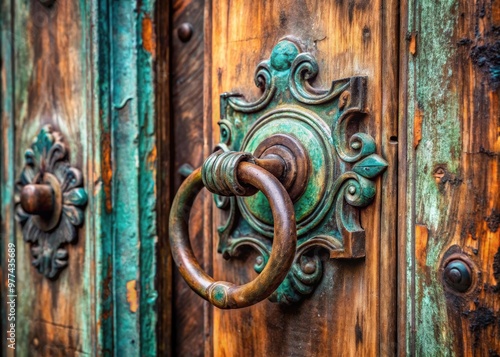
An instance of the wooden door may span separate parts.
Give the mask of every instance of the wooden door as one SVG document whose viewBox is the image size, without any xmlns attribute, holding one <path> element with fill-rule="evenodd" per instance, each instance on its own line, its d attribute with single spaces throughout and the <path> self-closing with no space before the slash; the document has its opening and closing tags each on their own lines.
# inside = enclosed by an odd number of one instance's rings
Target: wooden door
<svg viewBox="0 0 500 357">
<path fill-rule="evenodd" d="M 497 227 L 499 204 L 499 116 L 497 75 L 499 7 L 495 1 L 371 1 L 277 1 L 273 2 L 175 1 L 172 6 L 171 64 L 172 68 L 172 123 L 176 137 L 189 138 L 191 150 L 187 151 L 185 141 L 173 139 L 174 192 L 185 175 L 178 174 L 185 163 L 198 168 L 220 140 L 220 94 L 224 92 L 242 92 L 248 100 L 258 99 L 262 92 L 252 84 L 257 63 L 269 58 L 274 47 L 283 37 L 291 35 L 303 41 L 304 47 L 318 59 L 319 74 L 313 83 L 315 87 L 328 88 L 332 80 L 353 76 L 367 76 L 367 131 L 377 142 L 377 152 L 390 164 L 377 184 L 377 195 L 373 203 L 361 212 L 361 221 L 366 233 L 366 258 L 350 260 L 335 260 L 324 256 L 324 276 L 313 294 L 299 304 L 284 307 L 267 301 L 239 310 L 220 310 L 203 301 L 184 283 L 175 267 L 172 291 L 172 354 L 179 355 L 251 356 L 368 355 L 495 355 L 499 353 L 498 262 L 500 239 Z M 224 260 L 218 252 L 218 226 L 225 220 L 224 212 L 215 207 L 210 195 L 202 195 L 191 213 L 191 239 L 197 257 L 207 272 L 220 280 L 242 283 L 252 280 L 255 255 L 241 259 Z M 194 26 L 193 37 L 186 42 L 178 34 L 189 22 Z"/>
<path fill-rule="evenodd" d="M 224 0 L 118 1 L 0 0 L 0 105 L 1 341 L 2 355 L 39 356 L 123 355 L 128 356 L 498 356 L 500 352 L 500 197 L 499 190 L 500 134 L 499 77 L 500 6 L 497 0 L 320 0 L 232 1 Z M 328 247 L 309 250 L 297 267 L 311 280 L 288 281 L 270 298 L 241 309 L 218 309 L 197 295 L 183 279 L 170 254 L 168 218 L 173 199 L 183 181 L 218 147 L 238 150 L 252 123 L 281 109 L 290 123 L 279 130 L 290 131 L 297 116 L 325 120 L 320 130 L 334 136 L 334 125 L 353 112 L 354 123 L 339 132 L 344 136 L 363 133 L 349 144 L 354 152 L 368 142 L 359 160 L 345 161 L 331 138 L 333 164 L 309 163 L 316 171 L 310 180 L 320 192 L 348 170 L 363 170 L 370 197 L 341 217 L 353 225 L 336 222 L 337 210 L 321 216 L 333 231 L 343 225 Z M 219 229 L 231 214 L 205 189 L 190 208 L 189 236 L 195 257 L 210 276 L 239 285 L 256 279 L 273 240 L 262 232 L 264 253 L 247 248 L 227 259 L 217 250 L 230 248 L 229 236 L 221 237 Z M 51 194 L 61 193 L 51 201 L 27 200 L 29 193 Z M 298 56 L 306 66 L 296 73 L 302 87 L 286 76 L 298 66 Z M 236 228 L 248 235 L 256 233 L 240 220 Z M 310 135 L 311 124 L 287 135 Z M 243 109 L 263 96 L 267 99 L 251 110 Z M 273 77 L 277 92 L 265 90 Z M 299 244 L 312 237 L 301 233 Z M 324 175 L 327 166 L 333 167 L 331 176 Z"/>
</svg>

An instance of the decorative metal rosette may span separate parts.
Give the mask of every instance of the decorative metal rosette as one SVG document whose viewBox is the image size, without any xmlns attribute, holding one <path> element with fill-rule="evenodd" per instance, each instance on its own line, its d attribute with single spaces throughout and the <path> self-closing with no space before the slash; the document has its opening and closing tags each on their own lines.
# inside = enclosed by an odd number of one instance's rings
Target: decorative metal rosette
<svg viewBox="0 0 500 357">
<path fill-rule="evenodd" d="M 78 227 L 82 225 L 84 220 L 84 211 L 87 201 L 87 194 L 83 187 L 83 179 L 81 171 L 69 164 L 68 149 L 60 132 L 55 131 L 50 125 L 46 125 L 41 130 L 31 146 L 25 153 L 25 165 L 16 186 L 16 216 L 22 227 L 23 239 L 31 244 L 32 263 L 40 273 L 49 278 L 56 278 L 59 273 L 68 263 L 68 252 L 65 246 L 66 243 L 75 243 L 78 236 Z M 23 209 L 21 200 L 22 192 L 29 185 L 47 185 L 52 191 L 52 203 L 50 211 L 37 214 L 30 214 Z"/>
</svg>

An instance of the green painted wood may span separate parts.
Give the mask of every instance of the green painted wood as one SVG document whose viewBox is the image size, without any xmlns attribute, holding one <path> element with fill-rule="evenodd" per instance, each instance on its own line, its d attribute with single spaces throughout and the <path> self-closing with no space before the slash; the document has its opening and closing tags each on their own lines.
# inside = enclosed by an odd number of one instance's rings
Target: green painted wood
<svg viewBox="0 0 500 357">
<path fill-rule="evenodd" d="M 101 141 L 103 189 L 101 193 L 103 242 L 102 246 L 101 295 L 103 301 L 101 313 L 103 334 L 101 342 L 104 354 L 117 354 L 151 356 L 156 354 L 156 318 L 155 305 L 157 296 L 154 283 L 155 270 L 156 220 L 155 212 L 156 202 L 155 186 L 156 172 L 156 153 L 154 123 L 154 83 L 153 66 L 154 62 L 153 1 L 126 3 L 103 1 L 95 4 L 96 21 L 98 25 L 93 44 L 99 79 L 95 84 L 99 91 L 99 125 Z"/>
<path fill-rule="evenodd" d="M 14 162 L 13 158 L 14 146 L 14 127 L 13 104 L 14 91 L 13 82 L 13 65 L 12 61 L 13 51 L 13 46 L 12 19 L 10 15 L 12 11 L 12 3 L 3 1 L 0 4 L 0 240 L 0 255 L 4 257 L 9 243 L 11 243 L 15 240 L 13 227 L 15 223 L 14 218 L 14 205 L 11 199 L 11 195 L 14 189 Z M 7 344 L 3 341 L 7 341 L 8 319 L 3 297 L 0 309 L 1 326 L 2 332 L 0 336 L 2 340 L 0 353 L 4 356 L 13 355 L 12 351 L 8 354 Z M 5 295 L 6 289 L 4 269 L 5 263 L 3 257 L 1 261 L 2 269 L 0 291 L 2 297 Z"/>
<path fill-rule="evenodd" d="M 110 47 L 110 74 L 112 85 L 110 89 L 110 133 L 112 149 L 112 175 L 111 190 L 113 215 L 112 216 L 111 253 L 113 261 L 112 271 L 114 351 L 128 355 L 155 355 L 156 343 L 154 307 L 157 295 L 154 287 L 156 228 L 155 208 L 156 204 L 155 186 L 156 170 L 156 153 L 154 131 L 153 59 L 154 49 L 150 44 L 155 42 L 151 31 L 154 1 L 147 1 L 139 3 L 109 2 L 108 7 L 112 40 Z"/>
<path fill-rule="evenodd" d="M 106 355 L 149 356 L 156 355 L 156 292 L 154 279 L 156 263 L 156 163 L 154 94 L 154 30 L 153 17 L 154 1 L 131 2 L 87 1 L 45 9 L 36 1 L 15 2 L 16 11 L 12 11 L 12 0 L 2 0 L 0 13 L 2 66 L 1 125 L 2 140 L 0 145 L 1 163 L 1 199 L 2 247 L 10 238 L 18 244 L 19 290 L 25 298 L 18 306 L 18 354 L 87 355 Z M 19 227 L 13 220 L 13 190 L 25 144 L 30 141 L 42 123 L 50 123 L 60 127 L 70 143 L 71 161 L 81 168 L 89 198 L 85 222 L 78 242 L 70 252 L 70 273 L 63 273 L 55 282 L 46 282 L 34 273 L 29 261 L 28 246 L 23 245 Z M 68 103 L 59 95 L 62 84 L 47 77 L 52 74 L 37 70 L 52 58 L 64 59 L 67 54 L 76 67 L 71 71 L 65 70 L 65 81 L 73 81 L 72 103 Z M 52 294 L 54 302 L 67 300 L 64 306 L 47 304 L 56 316 L 67 314 L 75 317 L 71 325 L 57 327 L 57 321 L 47 323 L 49 333 L 40 328 L 40 321 L 33 323 L 31 312 L 40 309 L 40 294 Z M 72 34 L 72 41 L 68 47 L 57 47 L 50 57 L 35 62 L 35 57 L 41 54 L 36 30 L 57 42 Z M 62 21 L 58 12 L 71 6 L 73 12 L 64 19 L 72 21 L 79 37 L 63 26 L 55 28 L 51 22 Z M 37 80 L 55 88 L 41 96 L 35 84 Z M 45 342 L 68 341 L 68 345 L 48 346 Z M 49 104 L 41 111 L 39 105 L 44 99 Z M 35 338 L 39 332 L 47 339 Z M 6 257 L 2 253 L 2 268 Z"/>
<path fill-rule="evenodd" d="M 407 82 L 402 89 L 406 91 L 407 147 L 407 187 L 408 201 L 401 211 L 406 214 L 406 278 L 407 282 L 406 299 L 406 351 L 408 355 L 427 356 L 499 355 L 500 311 L 498 307 L 498 260 L 500 245 L 500 230 L 490 222 L 497 220 L 500 207 L 499 176 L 498 105 L 498 46 L 500 42 L 498 5 L 497 1 L 411 0 L 407 4 L 408 24 L 401 35 L 406 37 Z M 443 269 L 452 253 L 470 264 L 474 282 L 469 292 L 461 293 L 449 288 L 443 280 Z"/>
</svg>

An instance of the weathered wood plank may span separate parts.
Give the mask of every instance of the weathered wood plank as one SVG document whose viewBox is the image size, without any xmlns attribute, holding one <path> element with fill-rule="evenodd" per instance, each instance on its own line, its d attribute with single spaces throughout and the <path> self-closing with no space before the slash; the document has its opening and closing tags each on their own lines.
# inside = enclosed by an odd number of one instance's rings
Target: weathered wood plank
<svg viewBox="0 0 500 357">
<path fill-rule="evenodd" d="M 89 39 L 85 30 L 87 23 L 86 3 L 59 3 L 48 9 L 37 1 L 16 2 L 16 9 L 13 13 L 14 53 L 13 61 L 15 74 L 13 112 L 15 120 L 15 139 L 17 144 L 14 152 L 15 178 L 19 174 L 24 163 L 23 155 L 42 125 L 50 123 L 63 133 L 70 148 L 71 163 L 87 174 L 89 167 L 87 156 L 87 136 L 90 131 L 90 123 L 85 120 L 89 114 L 87 109 L 89 84 L 87 74 L 86 46 Z M 90 244 L 85 228 L 80 231 L 77 245 L 68 245 L 69 256 L 68 265 L 57 280 L 51 281 L 40 275 L 31 265 L 31 256 L 28 244 L 24 243 L 18 224 L 13 228 L 16 232 L 17 258 L 17 352 L 21 354 L 42 355 L 80 355 L 91 354 L 93 349 L 91 326 L 95 325 L 90 295 L 92 287 L 92 257 L 86 249 Z M 90 188 L 85 174 L 85 187 Z"/>
<path fill-rule="evenodd" d="M 156 42 L 154 30 L 154 1 L 142 1 L 138 2 L 108 2 L 111 35 L 109 65 L 110 70 L 109 115 L 111 151 L 111 179 L 110 183 L 111 205 L 110 240 L 106 241 L 111 254 L 102 258 L 104 260 L 112 259 L 112 269 L 107 276 L 113 296 L 112 316 L 113 322 L 113 352 L 119 354 L 149 356 L 156 355 L 156 314 L 154 310 L 156 304 L 157 294 L 155 286 L 156 262 L 156 168 L 157 152 L 155 139 L 154 82 L 153 66 L 156 54 Z"/>
<path fill-rule="evenodd" d="M 168 234 L 168 220 L 161 217 L 168 217 L 172 198 L 172 159 L 171 140 L 172 134 L 171 130 L 172 124 L 170 87 L 171 19 L 171 1 L 159 1 L 156 6 L 156 39 L 157 43 L 156 72 L 156 130 L 158 158 L 157 163 L 158 167 L 157 178 L 157 212 L 158 218 L 157 270 L 156 283 L 158 294 L 157 306 L 158 322 L 156 327 L 157 335 L 157 348 L 158 355 L 172 357 L 172 306 L 172 279 L 173 273 Z"/>
<path fill-rule="evenodd" d="M 11 34 L 2 31 L 2 135 L 11 139 L 2 144 L 2 237 L 15 237 L 18 253 L 17 352 L 22 355 L 92 355 L 97 354 L 156 355 L 156 292 L 155 288 L 156 260 L 156 162 L 153 66 L 155 58 L 154 1 L 123 3 L 103 1 L 57 2 L 51 7 L 44 7 L 40 1 L 15 2 L 16 11 L 9 10 L 12 2 L 2 1 L 2 27 L 11 29 Z M 23 164 L 23 154 L 43 124 L 51 124 L 63 133 L 70 148 L 71 163 L 82 170 L 84 185 L 89 195 L 85 224 L 79 232 L 78 243 L 69 246 L 69 264 L 56 281 L 50 281 L 38 274 L 30 264 L 29 246 L 24 243 L 18 226 L 13 224 L 12 216 L 4 216 L 3 212 L 11 212 L 14 182 Z M 6 41 L 8 37 L 13 38 L 11 51 Z"/>
<path fill-rule="evenodd" d="M 266 2 L 239 2 L 213 1 L 212 6 L 212 91 L 213 115 L 206 120 L 212 120 L 213 138 L 212 145 L 218 142 L 218 128 L 216 124 L 219 117 L 218 98 L 220 93 L 228 91 L 244 93 L 249 100 L 259 95 L 259 90 L 252 85 L 255 65 L 268 56 L 280 37 L 291 34 L 302 39 L 319 60 L 320 74 L 316 81 L 318 86 L 328 87 L 330 80 L 356 75 L 368 75 L 368 106 L 372 117 L 367 129 L 384 147 L 383 152 L 392 163 L 396 160 L 395 144 L 391 144 L 391 136 L 397 136 L 396 113 L 396 88 L 393 82 L 398 72 L 390 65 L 396 65 L 397 57 L 391 44 L 383 48 L 382 41 L 390 41 L 391 32 L 397 25 L 396 2 L 316 2 L 282 1 L 278 3 Z M 395 233 L 394 226 L 380 224 L 381 195 L 363 214 L 362 223 L 367 232 L 367 258 L 360 261 L 348 261 L 326 260 L 324 278 L 311 298 L 292 308 L 282 308 L 269 302 L 264 302 L 246 309 L 234 311 L 213 310 L 213 327 L 214 355 L 271 355 L 275 356 L 314 355 L 370 355 L 395 351 L 394 316 L 391 309 L 395 292 L 385 291 L 382 295 L 380 289 L 395 289 L 395 266 L 394 243 Z M 233 259 L 226 262 L 214 249 L 213 266 L 215 278 L 240 284 L 254 278 L 251 259 L 244 261 Z M 386 184 L 396 185 L 395 171 L 391 171 L 384 179 Z M 394 222 L 395 210 L 385 209 L 387 222 Z M 388 205 L 394 204 L 394 191 L 384 195 Z M 391 258 L 381 270 L 381 258 Z M 220 219 L 218 210 L 214 210 L 215 223 Z M 393 41 L 397 41 L 397 31 L 392 31 Z M 383 73 L 383 62 L 387 57 L 388 63 Z M 380 328 L 388 335 L 381 338 Z M 216 237 L 215 228 L 211 234 Z"/>
<path fill-rule="evenodd" d="M 385 1 L 383 6 L 382 19 L 381 54 L 383 58 L 382 65 L 382 100 L 381 107 L 382 113 L 381 148 L 382 156 L 388 161 L 389 165 L 383 178 L 381 188 L 381 221 L 380 242 L 381 246 L 380 255 L 380 317 L 379 321 L 380 345 L 378 356 L 395 355 L 397 349 L 397 303 L 397 290 L 394 285 L 397 274 L 397 245 L 398 241 L 397 216 L 394 209 L 398 204 L 398 170 L 399 164 L 398 151 L 399 147 L 398 130 L 398 103 L 397 99 L 399 86 L 398 82 L 399 70 L 399 43 L 396 35 L 399 31 L 400 22 L 399 1 Z"/>
<path fill-rule="evenodd" d="M 15 124 L 13 103 L 14 99 L 14 74 L 13 55 L 14 51 L 13 40 L 13 22 L 11 16 L 13 4 L 9 1 L 0 1 L 0 8 L 0 129 L 0 224 L 0 231 L 1 277 L 0 292 L 2 297 L 7 296 L 6 263 L 5 254 L 8 250 L 8 245 L 15 242 L 14 225 L 16 224 L 14 218 L 14 205 L 11 198 L 14 187 L 14 164 L 13 155 L 15 151 L 14 128 Z M 14 356 L 14 350 L 7 348 L 8 344 L 12 342 L 7 340 L 7 331 L 11 329 L 11 316 L 7 316 L 12 312 L 5 305 L 3 298 L 0 312 L 2 333 L 1 334 L 0 353 L 5 356 Z"/>
<path fill-rule="evenodd" d="M 411 163 L 410 159 L 411 155 L 408 155 L 408 135 L 409 133 L 407 113 L 407 84 L 409 72 L 408 69 L 409 43 L 407 40 L 408 36 L 404 33 L 404 29 L 409 27 L 409 20 L 407 16 L 400 16 L 399 47 L 400 56 L 399 65 L 399 78 L 398 82 L 399 86 L 398 101 L 398 139 L 399 143 L 398 148 L 398 198 L 397 202 L 398 212 L 397 227 L 398 225 L 397 258 L 397 308 L 396 312 L 397 316 L 397 356 L 405 356 L 409 348 L 409 344 L 411 332 L 409 325 L 412 320 L 412 310 L 408 307 L 410 300 L 407 293 L 410 291 L 410 281 L 412 262 L 409 256 L 408 242 L 410 242 L 411 222 L 407 219 L 408 215 L 412 216 L 414 202 L 409 200 L 413 197 L 407 188 L 413 177 L 409 167 Z M 400 14 L 405 14 L 408 10 L 408 0 L 400 0 Z"/>
<path fill-rule="evenodd" d="M 183 165 L 187 164 L 194 168 L 200 167 L 205 157 L 204 149 L 203 112 L 204 108 L 203 87 L 203 79 L 205 67 L 204 60 L 204 1 L 179 0 L 172 2 L 171 14 L 172 18 L 171 37 L 171 100 L 172 126 L 173 133 L 171 141 L 173 163 L 171 175 L 172 189 L 176 191 L 184 178 L 178 171 Z M 175 268 L 173 276 L 173 306 L 173 355 L 186 356 L 203 356 L 205 339 L 204 302 L 197 294 L 192 291 Z M 203 208 L 205 198 L 201 194 L 192 210 L 190 228 L 192 246 L 202 265 L 204 261 L 204 246 L 203 231 L 204 227 Z M 187 30 L 191 26 L 191 36 L 184 37 L 179 35 L 179 30 Z"/>
<path fill-rule="evenodd" d="M 497 227 L 500 208 L 499 181 L 500 145 L 498 128 L 500 123 L 498 62 L 500 37 L 498 30 L 500 23 L 499 6 L 493 1 L 409 1 L 408 6 L 408 81 L 407 85 L 408 159 L 409 166 L 407 219 L 407 255 L 409 259 L 407 274 L 407 296 L 410 315 L 407 325 L 408 353 L 419 355 L 497 355 L 500 351 L 499 326 L 500 316 L 498 290 L 498 260 L 500 245 L 500 232 Z M 446 287 L 442 277 L 443 264 L 452 252 L 467 261 L 472 269 L 473 285 L 469 292 L 459 293 Z"/>
</svg>

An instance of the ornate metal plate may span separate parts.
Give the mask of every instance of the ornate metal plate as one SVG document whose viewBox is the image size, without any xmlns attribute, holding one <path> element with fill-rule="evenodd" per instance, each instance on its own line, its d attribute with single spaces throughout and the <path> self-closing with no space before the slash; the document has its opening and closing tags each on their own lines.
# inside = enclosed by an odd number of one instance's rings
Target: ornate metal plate
<svg viewBox="0 0 500 357">
<path fill-rule="evenodd" d="M 313 292 L 321 278 L 323 269 L 317 247 L 329 250 L 331 258 L 361 258 L 365 256 L 365 233 L 359 222 L 359 209 L 371 204 L 376 192 L 374 179 L 386 169 L 387 163 L 376 153 L 376 145 L 373 137 L 361 130 L 361 123 L 370 118 L 365 109 L 367 77 L 352 77 L 333 81 L 329 89 L 316 89 L 312 84 L 319 71 L 317 62 L 313 55 L 303 51 L 298 40 L 288 37 L 280 41 L 274 48 L 269 59 L 262 62 L 256 67 L 255 82 L 262 91 L 262 96 L 254 102 L 247 102 L 239 93 L 225 93 L 221 95 L 220 149 L 249 152 L 258 156 L 263 150 L 259 145 L 270 138 L 284 134 L 297 140 L 306 151 L 308 174 L 304 188 L 298 197 L 293 197 L 297 223 L 298 241 L 295 261 L 289 274 L 278 290 L 270 297 L 271 301 L 288 304 L 299 301 Z M 264 268 L 270 253 L 273 236 L 273 222 L 269 205 L 261 192 L 249 197 L 215 197 L 218 208 L 228 211 L 227 222 L 219 228 L 220 239 L 218 250 L 227 258 L 236 256 L 240 247 L 251 246 L 259 252 L 255 268 L 258 273 Z"/>
</svg>

